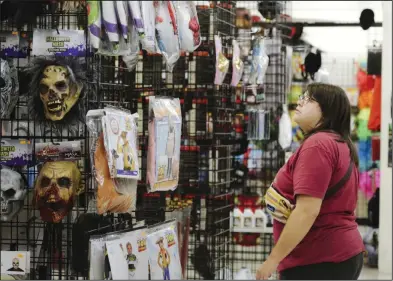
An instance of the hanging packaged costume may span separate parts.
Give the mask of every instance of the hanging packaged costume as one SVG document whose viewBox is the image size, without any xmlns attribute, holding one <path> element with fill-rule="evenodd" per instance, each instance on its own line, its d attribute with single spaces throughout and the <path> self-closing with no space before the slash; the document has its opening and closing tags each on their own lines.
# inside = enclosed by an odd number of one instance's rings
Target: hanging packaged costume
<svg viewBox="0 0 393 281">
<path fill-rule="evenodd" d="M 137 125 L 136 121 L 139 114 L 134 114 L 132 115 L 122 111 L 114 110 L 110 108 L 105 108 L 105 116 L 102 117 L 105 146 L 108 159 L 108 166 L 109 164 L 112 179 L 118 177 L 139 179 L 139 164 L 137 146 Z"/>
<path fill-rule="evenodd" d="M 196 8 L 194 1 L 172 1 L 176 12 L 177 24 L 179 29 L 180 47 L 182 51 L 191 52 L 195 51 L 199 47 L 201 43 L 200 25 L 199 24 Z"/>
<path fill-rule="evenodd" d="M 176 13 L 175 9 L 173 5 L 172 1 L 154 1 L 154 4 L 156 12 L 156 40 L 159 48 L 165 60 L 166 64 L 166 69 L 170 72 L 172 72 L 174 65 L 180 57 L 180 46 Z"/>
<path fill-rule="evenodd" d="M 181 127 L 182 117 L 179 99 L 164 98 L 156 97 L 149 97 L 149 145 L 147 161 L 147 180 L 150 192 L 159 191 L 165 191 L 174 190 L 178 184 L 179 175 L 180 153 Z"/>
<path fill-rule="evenodd" d="M 175 226 L 177 222 L 164 225 L 156 230 L 152 230 L 151 232 L 147 237 L 147 246 L 149 254 L 149 260 L 151 280 L 181 280 L 182 276 L 181 263 L 180 263 L 178 242 L 177 231 Z"/>
<path fill-rule="evenodd" d="M 148 251 L 146 243 L 147 233 L 145 229 L 138 230 L 120 234 L 118 238 L 106 242 L 106 247 L 108 254 L 111 271 L 113 280 L 148 280 Z"/>
<path fill-rule="evenodd" d="M 136 125 L 135 120 L 130 120 L 130 124 L 134 124 L 127 127 L 131 130 L 126 130 L 126 134 L 123 133 L 124 138 L 121 136 L 119 123 L 113 122 L 113 126 L 115 134 L 115 143 L 110 146 L 106 147 L 104 142 L 105 134 L 103 131 L 103 125 L 106 124 L 105 118 L 106 111 L 113 112 L 113 108 L 101 110 L 93 110 L 89 111 L 86 117 L 88 127 L 91 134 L 91 160 L 93 173 L 96 179 L 97 187 L 97 214 L 103 214 L 107 212 L 118 213 L 128 213 L 135 209 L 136 200 L 137 180 L 134 175 L 131 175 L 132 178 L 111 178 L 110 168 L 113 169 L 112 174 L 117 176 L 116 167 L 122 167 L 123 175 L 127 176 L 128 170 L 124 169 L 124 161 L 127 166 L 135 167 L 140 165 L 136 164 L 138 155 L 135 142 L 136 138 L 135 133 L 137 129 L 132 126 Z M 121 151 L 123 158 L 116 157 L 117 151 Z M 134 145 L 129 151 L 134 153 L 131 157 L 127 150 Z M 116 149 L 112 154 L 111 147 Z M 111 161 L 111 167 L 109 168 L 108 161 Z M 132 143 L 127 143 L 130 138 Z M 111 154 L 114 158 L 108 158 Z M 134 163 L 132 166 L 127 164 Z M 126 152 L 124 158 L 124 151 Z"/>
</svg>

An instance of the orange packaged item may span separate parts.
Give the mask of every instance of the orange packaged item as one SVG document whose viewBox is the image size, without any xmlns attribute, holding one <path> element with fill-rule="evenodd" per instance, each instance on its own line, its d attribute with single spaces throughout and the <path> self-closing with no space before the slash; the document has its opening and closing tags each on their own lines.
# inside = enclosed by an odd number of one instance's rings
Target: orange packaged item
<svg viewBox="0 0 393 281">
<path fill-rule="evenodd" d="M 94 163 L 96 171 L 96 176 L 98 185 L 97 196 L 97 213 L 102 214 L 106 212 L 119 213 L 125 213 L 131 211 L 131 206 L 135 205 L 135 201 L 136 197 L 129 194 L 121 194 L 117 192 L 116 184 L 120 184 L 125 180 L 116 180 L 111 178 L 106 154 L 104 145 L 103 134 L 101 134 L 97 141 L 95 150 L 94 159 Z"/>
<path fill-rule="evenodd" d="M 98 214 L 111 213 L 129 213 L 135 209 L 136 201 L 137 179 L 121 178 L 111 178 L 111 175 L 108 163 L 108 159 L 107 150 L 105 146 L 104 138 L 105 133 L 102 128 L 102 120 L 106 113 L 106 109 L 100 109 L 98 110 L 90 110 L 86 116 L 86 123 L 90 132 L 90 144 L 91 150 L 90 157 L 92 165 L 92 172 L 96 180 L 96 211 Z"/>
</svg>

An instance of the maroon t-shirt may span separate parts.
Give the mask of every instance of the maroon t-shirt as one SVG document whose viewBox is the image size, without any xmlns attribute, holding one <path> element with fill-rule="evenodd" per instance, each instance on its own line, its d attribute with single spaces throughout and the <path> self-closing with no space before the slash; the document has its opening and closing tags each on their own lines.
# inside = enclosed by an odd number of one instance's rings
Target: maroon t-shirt
<svg viewBox="0 0 393 281">
<path fill-rule="evenodd" d="M 300 243 L 280 264 L 278 268 L 279 271 L 297 266 L 326 262 L 342 262 L 362 252 L 364 247 L 355 218 L 354 212 L 357 205 L 358 181 L 358 170 L 355 165 L 350 179 L 334 195 L 323 201 L 320 212 L 314 224 L 309 232 Z M 299 149 L 290 157 L 288 161 L 279 171 L 274 181 L 274 185 L 280 193 L 294 204 L 296 203 L 295 196 L 301 194 L 323 199 L 328 187 L 334 185 L 343 178 L 350 164 L 350 152 L 346 143 L 336 142 L 337 136 L 331 133 L 319 132 L 309 137 Z M 285 225 L 274 220 L 273 231 L 276 243 Z"/>
</svg>

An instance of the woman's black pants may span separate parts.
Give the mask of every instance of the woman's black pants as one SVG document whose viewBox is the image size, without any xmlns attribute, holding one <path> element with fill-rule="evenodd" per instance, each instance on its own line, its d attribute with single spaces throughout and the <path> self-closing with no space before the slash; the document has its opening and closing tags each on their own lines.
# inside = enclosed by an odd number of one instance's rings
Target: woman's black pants
<svg viewBox="0 0 393 281">
<path fill-rule="evenodd" d="M 284 270 L 280 273 L 280 280 L 329 280 L 357 280 L 361 272 L 363 265 L 363 253 L 361 253 L 345 261 L 338 263 L 334 263 L 328 262 L 295 267 Z"/>
</svg>

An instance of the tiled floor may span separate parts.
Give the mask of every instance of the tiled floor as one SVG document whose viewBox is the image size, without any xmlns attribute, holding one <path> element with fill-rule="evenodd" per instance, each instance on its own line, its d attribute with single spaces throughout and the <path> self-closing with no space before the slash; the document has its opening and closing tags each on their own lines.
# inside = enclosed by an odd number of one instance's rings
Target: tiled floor
<svg viewBox="0 0 393 281">
<path fill-rule="evenodd" d="M 366 267 L 364 267 L 361 274 L 359 278 L 359 280 L 392 280 L 392 275 L 390 275 L 379 273 L 378 269 Z"/>
</svg>

